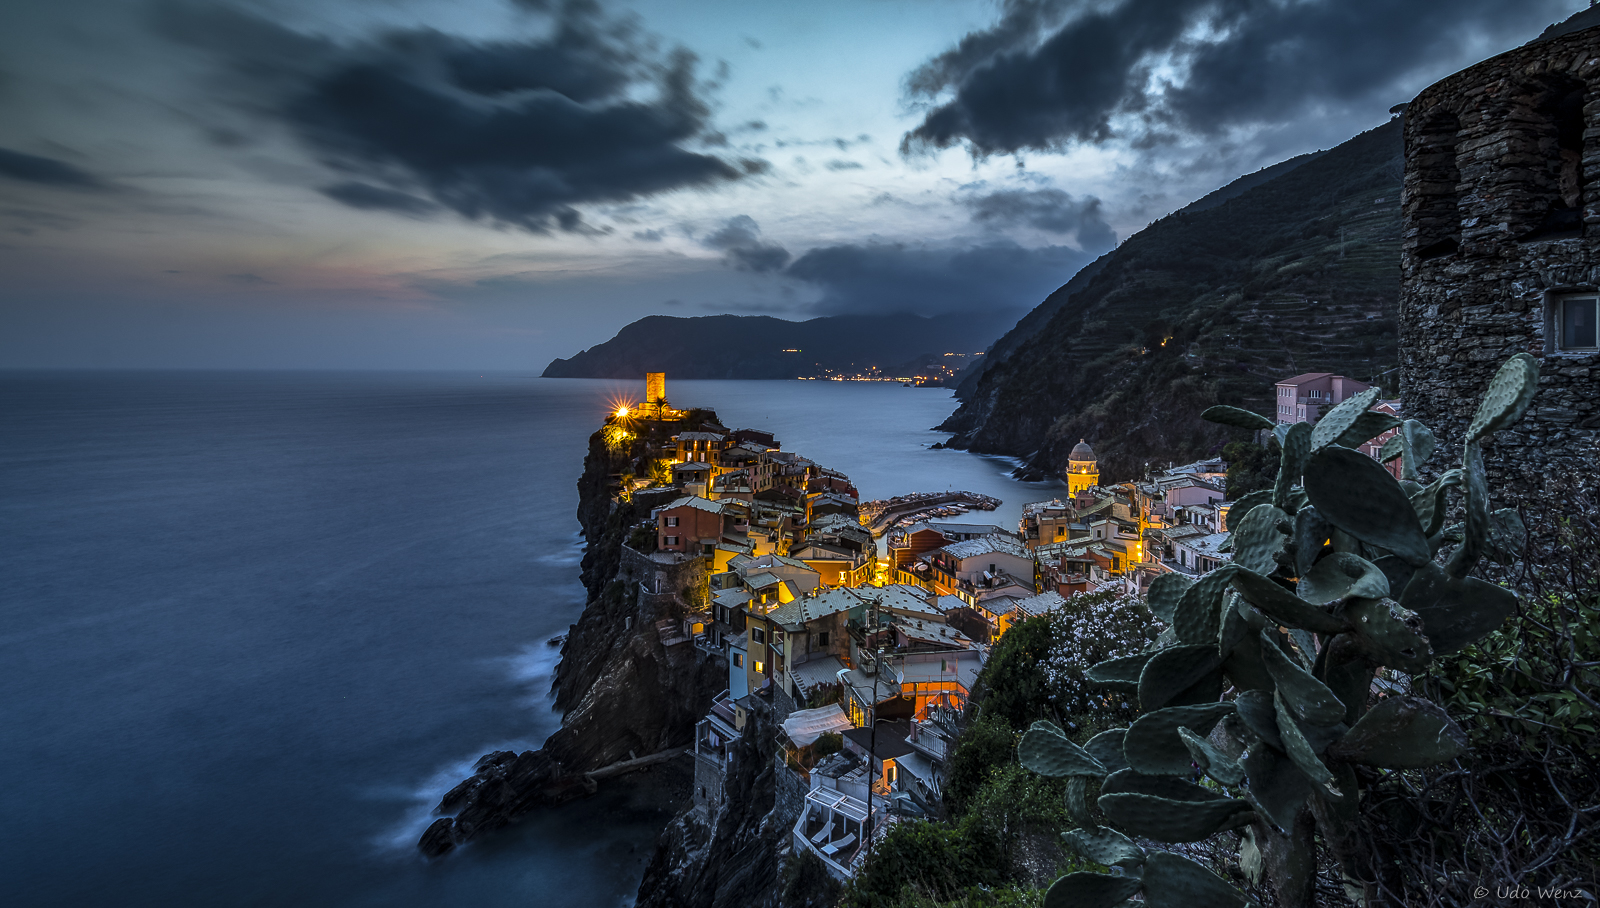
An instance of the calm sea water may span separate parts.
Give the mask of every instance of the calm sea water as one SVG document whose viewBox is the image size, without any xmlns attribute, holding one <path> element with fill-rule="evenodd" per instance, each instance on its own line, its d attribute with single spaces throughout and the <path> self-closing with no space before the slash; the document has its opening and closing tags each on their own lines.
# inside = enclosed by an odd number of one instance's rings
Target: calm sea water
<svg viewBox="0 0 1600 908">
<path fill-rule="evenodd" d="M 587 440 L 613 400 L 639 397 L 643 384 L 495 374 L 0 373 L 0 882 L 7 905 L 139 905 L 610 906 L 629 904 L 659 828 L 672 808 L 647 786 L 614 786 L 429 865 L 412 851 L 438 797 L 486 750 L 535 747 L 559 724 L 547 694 L 557 652 L 544 641 L 567 628 L 581 608 L 575 486 Z M 714 406 L 726 423 L 775 431 L 786 447 L 849 473 L 866 498 L 959 487 L 1005 499 L 993 522 L 1014 524 L 1022 502 L 1054 494 L 1054 486 L 1010 481 L 1004 461 L 925 447 L 943 437 L 927 431 L 954 408 L 948 391 L 824 382 L 681 382 L 668 385 L 674 404 Z"/>
</svg>

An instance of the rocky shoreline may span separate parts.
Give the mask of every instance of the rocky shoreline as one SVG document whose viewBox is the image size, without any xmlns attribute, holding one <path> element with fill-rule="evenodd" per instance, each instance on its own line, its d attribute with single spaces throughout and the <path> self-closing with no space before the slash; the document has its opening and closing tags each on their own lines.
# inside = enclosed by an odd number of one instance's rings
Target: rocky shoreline
<svg viewBox="0 0 1600 908">
<path fill-rule="evenodd" d="M 441 816 L 426 829 L 417 846 L 423 854 L 435 859 L 482 834 L 509 825 L 534 810 L 592 794 L 598 783 L 591 773 L 690 744 L 694 725 L 726 683 L 727 669 L 724 657 L 686 644 L 665 645 L 657 623 L 680 621 L 688 612 L 687 595 L 704 570 L 695 563 L 661 563 L 626 546 L 626 535 L 651 502 L 619 496 L 617 477 L 627 465 L 627 452 L 609 450 L 600 432 L 593 434 L 579 485 L 578 516 L 586 543 L 582 575 L 589 601 L 565 638 L 556 675 L 556 708 L 563 711 L 562 725 L 537 751 L 487 753 L 476 763 L 474 774 L 450 790 L 436 808 Z"/>
</svg>

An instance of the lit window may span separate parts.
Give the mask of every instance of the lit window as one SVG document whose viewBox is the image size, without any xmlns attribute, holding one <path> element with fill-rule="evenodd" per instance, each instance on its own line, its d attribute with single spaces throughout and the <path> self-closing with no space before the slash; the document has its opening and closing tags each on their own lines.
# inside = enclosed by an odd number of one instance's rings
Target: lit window
<svg viewBox="0 0 1600 908">
<path fill-rule="evenodd" d="M 736 653 L 733 656 L 733 666 L 737 668 L 743 667 L 743 655 Z"/>
<path fill-rule="evenodd" d="M 759 660 L 753 662 L 755 674 L 765 674 L 765 663 Z"/>
<path fill-rule="evenodd" d="M 1600 306 L 1600 299 L 1590 295 L 1564 297 L 1556 300 L 1551 310 L 1553 332 L 1555 336 L 1555 349 L 1563 351 L 1584 351 L 1600 349 L 1600 333 L 1597 329 L 1597 310 Z"/>
</svg>

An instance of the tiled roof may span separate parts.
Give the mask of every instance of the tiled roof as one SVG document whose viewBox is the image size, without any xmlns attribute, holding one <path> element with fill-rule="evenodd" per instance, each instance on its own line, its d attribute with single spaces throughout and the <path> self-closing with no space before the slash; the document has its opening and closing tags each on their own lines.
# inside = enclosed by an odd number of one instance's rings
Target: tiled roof
<svg viewBox="0 0 1600 908">
<path fill-rule="evenodd" d="M 1023 558 L 1031 558 L 1030 553 L 1020 542 L 1011 537 L 995 535 L 989 535 L 945 546 L 942 550 L 954 558 L 963 559 L 993 553 L 1001 553 Z"/>
</svg>

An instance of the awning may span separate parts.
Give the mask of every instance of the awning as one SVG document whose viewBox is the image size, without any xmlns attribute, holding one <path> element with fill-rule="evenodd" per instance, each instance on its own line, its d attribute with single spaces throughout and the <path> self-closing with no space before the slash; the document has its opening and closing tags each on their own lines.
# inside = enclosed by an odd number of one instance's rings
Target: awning
<svg viewBox="0 0 1600 908">
<path fill-rule="evenodd" d="M 838 704 L 831 704 L 820 708 L 794 711 L 783 723 L 783 731 L 796 746 L 803 747 L 810 745 L 824 734 L 841 732 L 852 727 L 852 723 Z"/>
</svg>

